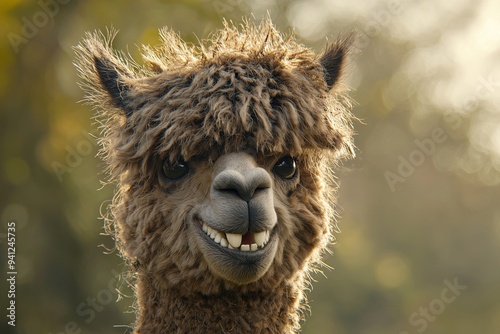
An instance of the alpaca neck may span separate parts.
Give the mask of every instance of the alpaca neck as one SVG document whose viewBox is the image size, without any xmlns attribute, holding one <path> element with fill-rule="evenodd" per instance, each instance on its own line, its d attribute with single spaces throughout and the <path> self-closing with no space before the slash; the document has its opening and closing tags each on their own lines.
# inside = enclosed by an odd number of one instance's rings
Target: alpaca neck
<svg viewBox="0 0 500 334">
<path fill-rule="evenodd" d="M 297 287 L 284 285 L 277 288 L 272 293 L 250 292 L 243 294 L 226 291 L 216 295 L 204 295 L 200 293 L 192 293 L 187 295 L 180 290 L 170 289 L 163 291 L 151 291 L 155 286 L 152 281 L 144 277 L 139 279 L 138 286 L 138 298 L 139 314 L 136 331 L 137 334 L 158 334 L 162 333 L 183 334 L 204 333 L 208 334 L 217 333 L 253 333 L 282 334 L 294 333 L 300 319 L 299 308 L 300 291 Z"/>
</svg>

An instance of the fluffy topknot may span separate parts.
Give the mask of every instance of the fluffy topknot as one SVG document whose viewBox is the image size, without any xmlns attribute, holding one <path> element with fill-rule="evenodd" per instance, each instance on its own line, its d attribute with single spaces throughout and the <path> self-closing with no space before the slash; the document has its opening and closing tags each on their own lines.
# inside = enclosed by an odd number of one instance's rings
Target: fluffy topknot
<svg viewBox="0 0 500 334">
<path fill-rule="evenodd" d="M 113 174 L 117 176 L 140 161 L 151 164 L 151 155 L 167 156 L 174 160 L 181 156 L 185 159 L 205 157 L 215 150 L 224 153 L 248 147 L 267 154 L 286 152 L 299 153 L 308 148 L 325 149 L 340 157 L 352 154 L 350 117 L 347 110 L 350 106 L 347 99 L 340 92 L 341 85 L 336 82 L 330 90 L 325 79 L 327 66 L 321 61 L 331 55 L 325 54 L 321 59 L 309 49 L 296 42 L 292 36 L 285 38 L 275 29 L 270 20 L 266 18 L 258 26 L 248 23 L 239 30 L 233 24 L 225 23 L 223 28 L 198 46 L 188 45 L 173 31 L 165 29 L 160 30 L 162 44 L 155 48 L 143 46 L 144 68 L 112 49 L 113 31 L 106 37 L 99 33 L 89 34 L 77 48 L 78 66 L 87 100 L 98 109 L 104 129 L 102 142 Z M 350 38 L 338 40 L 330 52 L 335 48 L 346 51 Z"/>
</svg>

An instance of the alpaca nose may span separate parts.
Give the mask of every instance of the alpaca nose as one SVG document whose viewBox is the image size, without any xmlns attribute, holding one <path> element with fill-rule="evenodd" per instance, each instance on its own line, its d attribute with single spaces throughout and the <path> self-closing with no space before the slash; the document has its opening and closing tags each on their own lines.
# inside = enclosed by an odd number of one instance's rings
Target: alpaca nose
<svg viewBox="0 0 500 334">
<path fill-rule="evenodd" d="M 263 168 L 255 167 L 256 168 L 247 169 L 243 171 L 233 170 L 231 169 L 223 171 L 216 176 L 213 182 L 213 186 L 215 190 L 228 194 L 232 193 L 238 196 L 245 201 L 248 202 L 260 191 L 271 188 L 272 181 L 268 173 Z"/>
<path fill-rule="evenodd" d="M 210 200 L 204 212 L 204 219 L 211 227 L 226 233 L 244 234 L 250 231 L 259 232 L 271 230 L 276 223 L 277 219 L 274 207 L 273 188 L 273 180 L 268 171 L 258 165 L 255 158 L 245 152 L 237 152 L 221 156 L 215 163 L 213 170 L 213 176 L 210 194 Z"/>
</svg>

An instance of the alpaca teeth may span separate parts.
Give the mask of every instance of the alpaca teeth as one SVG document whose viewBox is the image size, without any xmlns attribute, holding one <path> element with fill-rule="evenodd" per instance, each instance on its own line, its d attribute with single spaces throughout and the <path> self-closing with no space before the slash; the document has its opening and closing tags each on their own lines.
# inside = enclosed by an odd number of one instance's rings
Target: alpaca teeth
<svg viewBox="0 0 500 334">
<path fill-rule="evenodd" d="M 260 246 L 260 247 L 264 246 L 264 245 L 267 241 L 266 242 L 267 236 L 267 231 L 261 231 L 263 232 L 254 233 L 254 238 L 256 245 Z"/>
<path fill-rule="evenodd" d="M 255 242 L 252 244 L 242 244 L 243 234 L 227 233 L 222 232 L 215 229 L 204 223 L 202 225 L 202 230 L 215 242 L 219 244 L 223 247 L 228 248 L 232 250 L 249 251 L 256 251 L 260 248 L 262 248 L 269 242 L 270 236 L 270 231 L 268 230 L 260 232 L 254 232 L 254 238 Z"/>
<path fill-rule="evenodd" d="M 242 234 L 240 234 L 226 233 L 226 237 L 229 243 L 232 247 L 237 248 L 241 246 L 242 240 Z"/>
<path fill-rule="evenodd" d="M 228 243 L 226 239 L 224 238 L 222 238 L 220 242 L 221 246 L 226 247 L 228 247 Z"/>
<path fill-rule="evenodd" d="M 214 240 L 216 243 L 220 243 L 222 238 L 222 237 L 221 233 L 217 233 Z"/>
</svg>

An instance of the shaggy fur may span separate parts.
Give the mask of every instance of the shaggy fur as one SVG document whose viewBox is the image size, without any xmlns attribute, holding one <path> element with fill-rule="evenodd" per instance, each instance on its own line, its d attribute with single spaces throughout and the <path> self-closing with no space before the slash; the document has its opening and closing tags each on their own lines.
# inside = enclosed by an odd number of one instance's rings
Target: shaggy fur
<svg viewBox="0 0 500 334">
<path fill-rule="evenodd" d="M 106 37 L 99 33 L 89 34 L 77 48 L 77 64 L 87 99 L 97 110 L 102 127 L 102 154 L 109 167 L 109 174 L 118 184 L 118 191 L 111 208 L 112 218 L 110 226 L 118 247 L 135 271 L 138 316 L 135 333 L 294 333 L 299 330 L 300 310 L 306 304 L 303 292 L 310 271 L 320 263 L 321 254 L 332 239 L 334 193 L 335 187 L 330 169 L 339 159 L 353 156 L 349 103 L 339 79 L 349 51 L 350 38 L 341 38 L 319 56 L 295 41 L 293 36 L 282 37 L 267 18 L 258 26 L 247 23 L 240 29 L 228 24 L 199 46 L 186 45 L 174 32 L 165 29 L 160 32 L 162 42 L 159 48 L 143 47 L 144 66 L 140 66 L 111 48 L 113 33 Z M 262 167 L 271 173 L 273 163 L 284 154 L 296 157 L 300 176 L 292 185 L 274 180 L 274 206 L 278 219 L 275 231 L 280 240 L 272 265 L 260 279 L 247 284 L 238 284 L 224 279 L 211 271 L 200 249 L 191 237 L 186 225 L 190 212 L 209 197 L 214 163 L 222 156 L 232 152 L 249 152 Z M 181 182 L 165 183 L 158 175 L 164 160 L 175 162 L 181 158 L 195 165 L 195 171 Z"/>
</svg>

